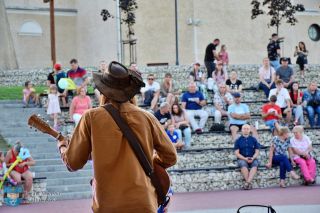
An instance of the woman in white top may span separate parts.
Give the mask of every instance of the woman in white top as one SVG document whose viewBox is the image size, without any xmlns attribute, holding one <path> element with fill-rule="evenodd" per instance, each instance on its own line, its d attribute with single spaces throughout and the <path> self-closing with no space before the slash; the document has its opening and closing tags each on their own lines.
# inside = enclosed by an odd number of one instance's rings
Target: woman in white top
<svg viewBox="0 0 320 213">
<path fill-rule="evenodd" d="M 271 89 L 275 88 L 275 84 L 274 84 L 276 76 L 274 68 L 270 65 L 270 61 L 267 57 L 263 59 L 263 66 L 259 68 L 259 80 L 260 78 L 259 89 L 263 90 L 267 98 L 269 97 L 269 93 Z"/>
<path fill-rule="evenodd" d="M 294 138 L 293 136 L 290 140 L 290 144 L 292 148 L 291 158 L 292 162 L 298 164 L 304 177 L 306 185 L 315 183 L 316 173 L 316 164 L 314 159 L 310 154 L 313 148 L 312 147 L 312 142 L 311 142 L 309 137 L 304 134 L 304 130 L 302 126 L 295 126 L 292 131 L 294 134 Z"/>
</svg>

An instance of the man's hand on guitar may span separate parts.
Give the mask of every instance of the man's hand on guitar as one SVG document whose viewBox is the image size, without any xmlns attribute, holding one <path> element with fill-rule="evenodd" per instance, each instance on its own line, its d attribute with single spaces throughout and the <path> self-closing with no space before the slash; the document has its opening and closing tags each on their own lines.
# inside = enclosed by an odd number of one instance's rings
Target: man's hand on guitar
<svg viewBox="0 0 320 213">
<path fill-rule="evenodd" d="M 65 152 L 66 148 L 67 150 L 68 144 L 68 140 L 66 137 L 64 140 L 60 141 L 58 141 L 57 146 L 60 152 L 61 153 Z"/>
</svg>

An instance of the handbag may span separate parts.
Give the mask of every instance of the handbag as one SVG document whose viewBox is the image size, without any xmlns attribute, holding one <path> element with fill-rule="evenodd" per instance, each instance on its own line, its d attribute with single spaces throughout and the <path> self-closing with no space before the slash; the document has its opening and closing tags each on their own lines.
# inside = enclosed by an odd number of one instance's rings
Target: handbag
<svg viewBox="0 0 320 213">
<path fill-rule="evenodd" d="M 210 129 L 210 131 L 215 132 L 220 132 L 225 131 L 225 125 L 221 123 L 213 123 Z"/>
<path fill-rule="evenodd" d="M 130 146 L 133 150 L 139 162 L 147 176 L 151 179 L 151 183 L 152 183 L 156 190 L 159 205 L 165 205 L 169 202 L 169 198 L 170 197 L 166 196 L 169 190 L 170 184 L 170 179 L 168 174 L 164 168 L 160 165 L 154 162 L 154 167 L 153 169 L 143 150 L 136 135 L 125 121 L 124 121 L 119 112 L 112 104 L 107 104 L 103 106 L 112 117 L 128 141 Z"/>
</svg>

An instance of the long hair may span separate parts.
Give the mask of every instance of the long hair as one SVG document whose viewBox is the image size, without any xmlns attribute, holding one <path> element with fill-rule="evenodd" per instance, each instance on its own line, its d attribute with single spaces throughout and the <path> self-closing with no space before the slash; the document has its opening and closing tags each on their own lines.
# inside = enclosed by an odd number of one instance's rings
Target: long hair
<svg viewBox="0 0 320 213">
<path fill-rule="evenodd" d="M 174 103 L 171 108 L 171 113 L 174 117 L 174 115 L 178 116 L 182 116 L 181 115 L 183 111 L 179 104 L 178 103 Z M 178 111 L 176 114 L 173 109 L 174 106 L 177 106 L 178 107 Z"/>
<path fill-rule="evenodd" d="M 304 42 L 302 41 L 300 41 L 299 44 L 299 49 L 304 52 L 307 52 L 306 46 Z M 300 49 L 300 44 L 304 45 L 303 46 L 303 49 Z"/>
<path fill-rule="evenodd" d="M 108 103 L 109 103 L 113 102 L 111 103 L 115 102 L 113 101 L 107 97 L 102 94 L 101 93 L 100 98 L 99 105 L 102 106 Z M 129 100 L 129 102 L 137 106 L 137 100 L 135 96 Z M 116 101 L 115 103 L 117 103 Z"/>
</svg>

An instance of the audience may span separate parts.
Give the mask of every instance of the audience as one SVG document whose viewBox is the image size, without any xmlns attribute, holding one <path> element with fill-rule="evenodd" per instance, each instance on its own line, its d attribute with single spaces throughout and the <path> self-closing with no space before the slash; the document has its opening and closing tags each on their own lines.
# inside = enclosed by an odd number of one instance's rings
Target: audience
<svg viewBox="0 0 320 213">
<path fill-rule="evenodd" d="M 218 53 L 219 60 L 221 60 L 223 64 L 223 69 L 224 73 L 228 74 L 227 73 L 229 62 L 229 56 L 227 50 L 226 45 L 223 44 L 221 47 L 219 54 Z"/>
<path fill-rule="evenodd" d="M 164 102 L 160 104 L 160 108 L 154 114 L 154 115 L 158 120 L 160 123 L 164 128 L 165 129 L 169 128 L 168 127 L 171 123 L 170 106 L 167 102 Z"/>
<path fill-rule="evenodd" d="M 290 96 L 292 103 L 292 109 L 294 116 L 294 124 L 295 126 L 299 124 L 300 125 L 304 125 L 304 119 L 303 108 L 302 103 L 303 93 L 299 88 L 299 83 L 297 82 L 293 82 L 290 91 Z"/>
<path fill-rule="evenodd" d="M 30 81 L 26 81 L 25 83 L 25 87 L 22 92 L 23 94 L 23 103 L 25 108 L 29 107 L 31 105 L 39 105 L 40 107 L 39 97 L 34 88 L 33 89 L 33 85 Z"/>
<path fill-rule="evenodd" d="M 218 61 L 216 67 L 215 71 L 212 73 L 212 77 L 216 84 L 217 85 L 219 85 L 221 83 L 225 83 L 227 79 L 228 78 L 226 73 L 223 71 L 222 67 L 223 65 L 221 61 Z"/>
<path fill-rule="evenodd" d="M 308 90 L 307 90 L 304 92 L 302 100 L 306 110 L 309 122 L 309 124 L 311 127 L 318 126 L 319 128 L 320 124 L 320 92 L 318 88 L 317 83 L 314 81 L 312 81 L 309 85 Z M 317 114 L 317 121 L 315 125 L 315 119 L 315 118 Z"/>
<path fill-rule="evenodd" d="M 264 58 L 263 61 L 263 66 L 259 68 L 259 80 L 260 78 L 259 89 L 263 90 L 267 98 L 269 97 L 269 93 L 271 89 L 275 88 L 275 84 L 274 84 L 276 76 L 275 75 L 275 70 L 270 64 L 269 58 Z"/>
<path fill-rule="evenodd" d="M 181 140 L 181 139 L 178 134 L 173 124 L 169 124 L 171 125 L 168 125 L 168 130 L 167 128 L 166 132 L 170 139 L 176 149 L 182 149 L 184 147 L 184 143 Z"/>
<path fill-rule="evenodd" d="M 207 88 L 206 85 L 206 76 L 200 69 L 200 63 L 194 63 L 193 66 L 193 70 L 190 72 L 189 77 L 189 82 L 196 82 L 198 88 L 200 92 L 202 92 L 204 96 L 205 96 Z M 205 99 L 207 98 L 206 96 Z"/>
<path fill-rule="evenodd" d="M 196 91 L 196 83 L 192 82 L 190 82 L 188 87 L 188 91 L 183 94 L 182 98 L 182 102 L 181 104 L 183 109 L 186 109 L 189 121 L 190 121 L 192 128 L 197 134 L 201 134 L 208 118 L 208 113 L 204 110 L 201 108 L 206 105 L 206 101 L 202 93 L 198 91 Z M 195 116 L 199 116 L 200 120 L 199 124 L 195 121 Z"/>
<path fill-rule="evenodd" d="M 70 120 L 75 122 L 75 125 L 77 125 L 85 111 L 93 107 L 92 106 L 92 105 L 90 97 L 86 95 L 86 89 L 82 87 L 81 87 L 77 89 L 77 95 L 73 98 L 70 106 L 69 111 Z"/>
<path fill-rule="evenodd" d="M 103 73 L 107 72 L 108 68 L 107 64 L 105 60 L 101 60 L 103 61 L 100 61 L 99 65 L 99 69 L 98 71 L 99 73 Z M 94 93 L 97 100 L 100 101 L 100 97 L 101 95 L 99 91 L 98 90 L 95 85 L 93 85 Z"/>
<path fill-rule="evenodd" d="M 206 46 L 204 62 L 207 70 L 207 76 L 208 78 L 212 78 L 212 73 L 215 69 L 216 68 L 215 61 L 216 60 L 218 59 L 218 55 L 216 51 L 216 47 L 220 44 L 220 41 L 217 37 L 212 43 L 208 44 L 207 48 Z"/>
<path fill-rule="evenodd" d="M 150 111 L 151 109 L 154 113 L 156 111 L 158 102 L 160 95 L 160 85 L 159 83 L 155 81 L 155 77 L 153 74 L 149 74 L 147 77 L 147 82 L 145 82 L 146 87 L 141 88 L 141 92 L 144 104 L 148 106 L 150 106 Z"/>
<path fill-rule="evenodd" d="M 269 153 L 269 160 L 267 164 L 266 165 L 267 168 L 271 168 L 273 166 L 279 166 L 280 168 L 280 184 L 279 182 L 280 187 L 285 188 L 286 186 L 285 182 L 286 176 L 286 172 L 289 172 L 292 178 L 295 179 L 299 179 L 299 176 L 292 170 L 292 166 L 287 153 L 290 147 L 291 147 L 290 144 L 289 131 L 288 127 L 281 127 L 279 131 L 278 130 L 279 136 L 277 136 L 273 137 L 270 148 Z"/>
<path fill-rule="evenodd" d="M 281 109 L 277 104 L 276 106 L 277 96 L 273 95 L 270 98 L 270 102 L 263 105 L 262 108 L 262 117 L 265 122 L 266 126 L 270 127 L 270 129 L 273 134 L 274 135 L 278 135 L 280 128 L 279 120 L 283 118 L 282 117 Z"/>
<path fill-rule="evenodd" d="M 307 59 L 308 54 L 308 50 L 307 50 L 304 42 L 300 41 L 298 45 L 295 50 L 294 55 L 295 56 L 297 56 L 296 64 L 298 64 L 300 69 L 301 78 L 304 80 L 305 78 L 305 72 L 304 74 L 305 69 L 307 69 L 308 60 Z"/>
<path fill-rule="evenodd" d="M 305 182 L 306 185 L 310 184 L 314 184 L 316 180 L 316 163 L 314 159 L 311 155 L 312 147 L 312 143 L 308 136 L 304 135 L 304 130 L 302 126 L 295 126 L 292 131 L 293 131 L 294 135 L 295 136 L 290 139 L 290 143 L 292 148 L 292 158 L 295 163 L 299 165 L 302 174 L 304 178 Z"/>
<path fill-rule="evenodd" d="M 64 89 L 60 88 L 58 82 L 59 84 L 60 79 L 65 78 L 67 77 L 66 73 L 62 70 L 62 68 L 61 64 L 57 63 L 54 65 L 55 75 L 55 79 L 57 90 L 58 88 L 59 98 L 60 96 L 62 101 L 63 107 L 66 107 L 67 105 L 67 99 L 66 101 L 67 93 L 67 89 Z"/>
<path fill-rule="evenodd" d="M 176 98 L 175 94 L 178 94 L 177 89 L 176 91 L 174 85 L 173 81 L 172 76 L 170 73 L 166 73 L 164 78 L 163 82 L 160 87 L 160 93 L 161 99 L 160 97 L 161 102 L 166 101 L 170 106 L 170 110 L 173 103 L 175 102 Z"/>
<path fill-rule="evenodd" d="M 231 132 L 232 137 L 232 141 L 235 141 L 237 136 L 237 132 L 242 129 L 242 126 L 248 123 L 248 121 L 250 118 L 250 111 L 248 105 L 246 104 L 241 103 L 241 94 L 239 93 L 233 93 L 234 99 L 234 103 L 232 104 L 228 107 L 229 127 Z M 255 128 L 251 126 L 251 130 L 256 139 L 257 138 L 258 138 L 257 132 Z"/>
<path fill-rule="evenodd" d="M 172 106 L 171 115 L 172 124 L 173 124 L 180 139 L 182 139 L 182 132 L 184 136 L 184 140 L 185 148 L 189 148 L 191 145 L 191 132 L 189 120 L 187 114 L 185 110 L 180 107 L 178 103 L 174 103 Z"/>
<path fill-rule="evenodd" d="M 228 92 L 232 93 L 237 92 L 241 93 L 242 91 L 242 81 L 237 78 L 237 73 L 234 71 L 233 70 L 230 74 L 230 78 L 226 80 L 227 90 Z"/>
<path fill-rule="evenodd" d="M 276 105 L 277 104 L 281 109 L 283 117 L 284 115 L 286 120 L 286 125 L 288 125 L 290 123 L 292 114 L 291 105 L 291 99 L 288 90 L 284 88 L 283 84 L 284 85 L 282 80 L 281 79 L 277 79 L 279 80 L 276 80 L 276 88 L 271 90 L 269 94 L 269 100 L 272 95 L 276 95 L 277 99 Z"/>
<path fill-rule="evenodd" d="M 283 57 L 280 59 L 281 65 L 276 71 L 276 79 L 279 80 L 279 79 L 283 80 L 283 84 L 285 88 L 289 88 L 294 79 L 294 75 L 293 70 L 289 65 L 288 67 L 288 61 L 289 59 L 285 57 Z"/>
<path fill-rule="evenodd" d="M 222 116 L 226 116 L 228 115 L 227 110 L 228 106 L 232 104 L 233 102 L 233 98 L 232 96 L 227 90 L 225 83 L 221 83 L 219 86 L 219 88 L 218 92 L 214 94 L 214 113 L 215 123 L 220 123 L 221 121 Z"/>
<path fill-rule="evenodd" d="M 56 85 L 51 85 L 49 89 L 48 100 L 47 114 L 53 119 L 54 123 L 54 129 L 57 130 L 58 130 L 58 114 L 61 113 L 60 105 L 59 102 L 59 98 L 57 89 Z"/>
<path fill-rule="evenodd" d="M 243 187 L 244 190 L 248 190 L 252 189 L 252 181 L 257 171 L 257 170 L 259 163 L 258 159 L 260 146 L 256 138 L 250 135 L 250 127 L 247 123 L 242 126 L 242 134 L 235 142 L 234 148 L 235 152 L 235 154 L 238 160 L 238 164 L 241 170 L 241 173 L 245 180 Z"/>
<path fill-rule="evenodd" d="M 24 203 L 28 203 L 29 192 L 31 191 L 32 187 L 33 180 L 33 176 L 30 170 L 29 171 L 29 167 L 35 165 L 35 162 L 32 157 L 30 157 L 24 160 L 16 166 L 13 169 L 10 174 L 13 179 L 18 183 L 22 183 L 22 178 L 24 181 L 24 192 L 23 197 Z M 7 153 L 5 159 L 6 164 L 9 168 L 16 160 L 19 154 L 22 147 L 23 147 L 21 143 L 19 141 L 15 143 L 15 144 Z"/>
<path fill-rule="evenodd" d="M 71 69 L 67 72 L 67 77 L 72 79 L 75 84 L 79 89 L 79 87 L 83 87 L 86 89 L 88 82 L 89 84 L 89 79 L 87 76 L 87 71 L 79 66 L 78 63 L 77 59 L 71 59 L 70 62 Z"/>
<path fill-rule="evenodd" d="M 279 60 L 281 53 L 280 45 L 278 40 L 279 38 L 277 34 L 275 33 L 273 33 L 269 43 L 267 47 L 268 57 L 270 61 L 271 64 L 276 71 L 279 66 L 280 66 L 279 61 Z"/>
</svg>

